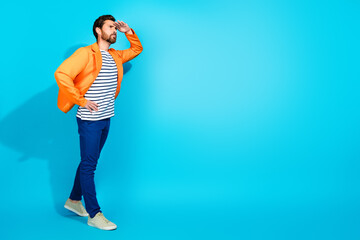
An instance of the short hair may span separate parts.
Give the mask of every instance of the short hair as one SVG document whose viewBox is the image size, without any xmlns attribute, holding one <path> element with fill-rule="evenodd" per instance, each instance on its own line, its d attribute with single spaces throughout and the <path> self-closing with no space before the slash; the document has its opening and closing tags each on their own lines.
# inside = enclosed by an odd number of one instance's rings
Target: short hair
<svg viewBox="0 0 360 240">
<path fill-rule="evenodd" d="M 101 30 L 103 26 L 105 21 L 107 20 L 111 20 L 115 22 L 115 18 L 111 15 L 103 15 L 99 17 L 95 20 L 95 21 L 93 25 L 93 33 L 97 41 L 98 37 L 98 35 L 96 31 L 96 29 L 98 26 Z"/>
</svg>

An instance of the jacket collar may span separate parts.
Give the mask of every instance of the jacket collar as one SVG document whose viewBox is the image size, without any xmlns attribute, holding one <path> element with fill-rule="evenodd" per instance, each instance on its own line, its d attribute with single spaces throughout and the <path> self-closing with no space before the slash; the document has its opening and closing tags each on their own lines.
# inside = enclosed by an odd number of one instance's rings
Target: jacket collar
<svg viewBox="0 0 360 240">
<path fill-rule="evenodd" d="M 96 43 L 98 42 L 96 42 L 92 44 L 91 47 L 91 48 L 93 52 L 97 52 L 100 51 L 99 48 L 98 44 Z"/>
</svg>

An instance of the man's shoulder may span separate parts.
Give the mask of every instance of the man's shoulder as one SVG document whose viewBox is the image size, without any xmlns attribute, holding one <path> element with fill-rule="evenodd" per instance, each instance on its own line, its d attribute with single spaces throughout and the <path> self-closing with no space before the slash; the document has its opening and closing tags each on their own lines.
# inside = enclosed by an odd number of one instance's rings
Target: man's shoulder
<svg viewBox="0 0 360 240">
<path fill-rule="evenodd" d="M 86 45 L 88 46 L 84 46 L 77 49 L 76 52 L 80 52 L 78 53 L 82 52 L 84 53 L 85 52 L 91 52 L 92 50 L 92 45 Z"/>
<path fill-rule="evenodd" d="M 113 48 L 109 48 L 109 53 L 116 54 L 114 55 L 121 56 L 119 55 L 121 51 L 119 50 L 117 50 Z"/>
<path fill-rule="evenodd" d="M 75 57 L 88 58 L 88 57 L 93 51 L 93 45 L 87 45 L 89 46 L 84 46 L 79 48 L 76 50 L 75 51 L 72 55 L 72 57 Z"/>
</svg>

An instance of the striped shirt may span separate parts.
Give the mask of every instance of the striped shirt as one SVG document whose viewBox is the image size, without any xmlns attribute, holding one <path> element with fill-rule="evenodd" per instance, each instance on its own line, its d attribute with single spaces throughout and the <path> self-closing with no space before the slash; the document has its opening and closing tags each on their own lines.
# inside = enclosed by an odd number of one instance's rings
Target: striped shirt
<svg viewBox="0 0 360 240">
<path fill-rule="evenodd" d="M 98 104 L 98 111 L 93 111 L 92 113 L 84 107 L 79 106 L 76 116 L 77 117 L 83 120 L 95 121 L 104 119 L 109 118 L 114 116 L 114 105 L 115 95 L 117 87 L 117 67 L 115 62 L 112 57 L 108 52 L 104 50 L 100 50 L 102 55 L 102 66 L 100 71 L 97 77 L 84 96 L 88 100 L 93 101 Z"/>
</svg>

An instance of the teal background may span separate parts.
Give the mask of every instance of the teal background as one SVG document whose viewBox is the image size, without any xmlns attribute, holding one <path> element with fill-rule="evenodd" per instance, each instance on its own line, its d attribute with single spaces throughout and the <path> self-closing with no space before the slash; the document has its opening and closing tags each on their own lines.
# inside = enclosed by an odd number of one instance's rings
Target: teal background
<svg viewBox="0 0 360 240">
<path fill-rule="evenodd" d="M 29 1 L 8 1 L 2 4 L 0 12 L 1 27 L 0 134 L 1 169 L 0 180 L 1 198 L 0 239 L 6 239 L 227 239 L 347 239 L 360 239 L 359 112 L 359 18 L 360 3 L 356 1 L 260 1 L 205 0 L 179 1 L 65 1 L 54 2 Z M 58 66 L 78 48 L 93 43 L 92 26 L 95 19 L 102 14 L 111 14 L 134 29 L 145 48 L 139 56 L 127 64 L 121 91 L 116 103 L 116 116 L 111 120 L 110 134 L 102 153 L 95 176 L 98 198 L 105 216 L 119 225 L 116 231 L 107 232 L 86 226 L 86 218 L 75 216 L 62 207 L 71 189 L 79 159 L 79 145 L 74 110 L 65 115 L 56 107 L 57 89 L 54 73 Z M 111 46 L 117 49 L 129 48 L 128 40 L 119 32 L 117 43 Z"/>
</svg>

